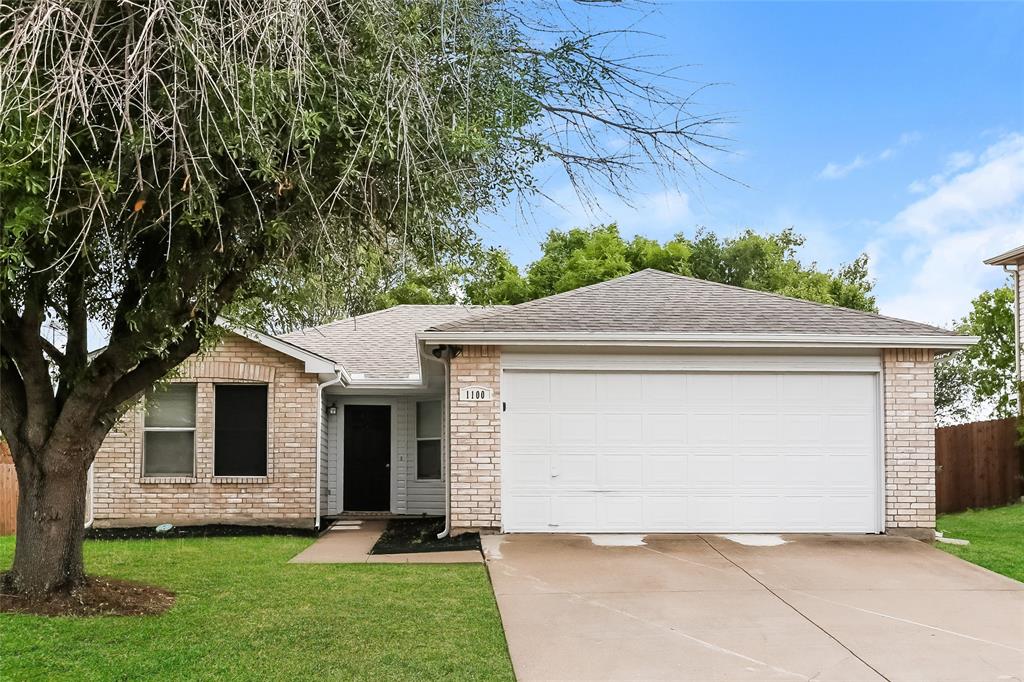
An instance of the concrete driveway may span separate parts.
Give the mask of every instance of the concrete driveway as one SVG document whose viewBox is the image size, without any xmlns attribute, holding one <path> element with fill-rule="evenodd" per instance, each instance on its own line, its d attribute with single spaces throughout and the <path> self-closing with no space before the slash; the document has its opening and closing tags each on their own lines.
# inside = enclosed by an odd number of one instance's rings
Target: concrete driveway
<svg viewBox="0 0 1024 682">
<path fill-rule="evenodd" d="M 965 682 L 1024 680 L 1024 585 L 962 561 L 916 540 L 879 536 L 739 536 L 689 535 L 608 536 L 556 535 L 510 535 L 485 538 L 485 553 L 516 673 L 520 680 L 792 680 Z M 748 542 L 780 542 L 773 546 L 749 546 Z"/>
</svg>

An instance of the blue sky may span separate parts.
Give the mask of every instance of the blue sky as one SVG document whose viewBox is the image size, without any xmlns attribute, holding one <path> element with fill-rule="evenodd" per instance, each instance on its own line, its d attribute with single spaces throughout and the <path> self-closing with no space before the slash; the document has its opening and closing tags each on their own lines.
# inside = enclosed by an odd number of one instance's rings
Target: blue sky
<svg viewBox="0 0 1024 682">
<path fill-rule="evenodd" d="M 1024 3 L 666 3 L 629 10 L 603 9 L 587 11 L 597 27 L 629 25 L 658 34 L 654 37 L 631 36 L 618 51 L 659 54 L 652 66 L 696 65 L 680 73 L 696 81 L 727 83 L 701 94 L 704 109 L 730 113 L 731 154 L 710 156 L 712 165 L 748 186 L 710 178 L 697 184 L 684 176 L 673 188 L 642 177 L 631 207 L 612 196 L 601 196 L 601 212 L 593 215 L 577 202 L 564 177 L 543 171 L 542 186 L 559 204 L 530 199 L 531 218 L 524 220 L 512 209 L 484 218 L 480 232 L 487 243 L 505 247 L 520 266 L 538 257 L 538 243 L 549 229 L 617 220 L 624 233 L 663 238 L 704 225 L 724 235 L 749 227 L 765 232 L 791 226 L 808 237 L 801 257 L 831 268 L 868 251 L 881 312 L 941 324 L 964 315 L 973 296 L 1004 281 L 999 270 L 980 261 L 1024 242 Z"/>
</svg>

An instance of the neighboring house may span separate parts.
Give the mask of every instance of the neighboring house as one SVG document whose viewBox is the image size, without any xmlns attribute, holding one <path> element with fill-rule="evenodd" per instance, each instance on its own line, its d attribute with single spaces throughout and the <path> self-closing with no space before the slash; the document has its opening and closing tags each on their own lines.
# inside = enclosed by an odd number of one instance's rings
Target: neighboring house
<svg viewBox="0 0 1024 682">
<path fill-rule="evenodd" d="M 890 532 L 929 537 L 935 520 L 933 366 L 934 355 L 966 347 L 976 340 L 927 325 L 647 270 L 599 284 L 511 307 L 401 306 L 274 338 L 240 329 L 207 354 L 190 360 L 168 390 L 127 414 L 107 439 L 94 465 L 94 515 L 96 525 L 217 522 L 313 525 L 340 513 L 447 514 L 453 530 L 524 532 Z"/>
<path fill-rule="evenodd" d="M 1002 266 L 1004 270 L 1012 273 L 1015 302 L 1014 310 L 1015 322 L 1016 374 L 1024 381 L 1024 373 L 1021 361 L 1021 341 L 1024 336 L 1024 280 L 1021 276 L 1021 268 L 1024 263 L 1024 245 L 984 261 L 988 265 Z"/>
</svg>

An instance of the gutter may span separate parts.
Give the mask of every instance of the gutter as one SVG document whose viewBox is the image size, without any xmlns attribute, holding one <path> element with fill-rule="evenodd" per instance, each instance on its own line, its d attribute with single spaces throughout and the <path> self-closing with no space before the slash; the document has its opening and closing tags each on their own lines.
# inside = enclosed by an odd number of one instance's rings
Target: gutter
<svg viewBox="0 0 1024 682">
<path fill-rule="evenodd" d="M 450 403 L 451 399 L 450 390 L 450 360 L 453 353 L 450 347 L 438 347 L 429 355 L 424 352 L 424 347 L 418 344 L 420 357 L 441 363 L 443 367 L 443 386 L 444 396 L 442 402 L 442 423 L 441 444 L 442 474 L 444 481 L 445 504 L 444 509 L 444 529 L 435 537 L 442 539 L 448 537 L 451 531 L 451 481 L 450 472 L 451 468 L 450 445 Z"/>
<path fill-rule="evenodd" d="M 544 332 L 459 332 L 427 331 L 417 334 L 419 342 L 433 345 L 456 344 L 474 344 L 511 346 L 562 345 L 585 346 L 617 345 L 622 346 L 682 348 L 789 348 L 822 347 L 843 348 L 923 348 L 939 350 L 963 350 L 978 342 L 979 337 L 951 335 L 847 335 L 821 334 L 730 334 L 724 333 L 704 334 L 650 333 L 616 332 L 612 333 Z"/>
<path fill-rule="evenodd" d="M 315 518 L 314 529 L 319 530 L 321 519 L 320 509 L 321 497 L 321 479 L 323 427 L 324 410 L 322 396 L 324 387 L 344 382 L 343 370 L 339 365 L 335 370 L 335 378 L 317 384 L 317 418 L 316 439 L 315 460 L 316 464 L 315 471 Z"/>
</svg>

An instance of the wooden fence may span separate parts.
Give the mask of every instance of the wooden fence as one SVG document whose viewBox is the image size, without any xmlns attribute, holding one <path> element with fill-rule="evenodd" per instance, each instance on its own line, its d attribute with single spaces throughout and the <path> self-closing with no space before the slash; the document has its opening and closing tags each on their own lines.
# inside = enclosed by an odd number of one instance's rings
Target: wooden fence
<svg viewBox="0 0 1024 682">
<path fill-rule="evenodd" d="M 16 475 L 13 460 L 10 455 L 6 442 L 0 440 L 0 535 L 14 534 L 16 527 L 16 520 L 18 491 Z"/>
<path fill-rule="evenodd" d="M 999 506 L 1019 501 L 1024 491 L 1024 472 L 1022 468 L 1024 454 L 1018 445 L 1017 418 L 1009 418 L 940 428 L 936 429 L 936 476 L 937 512 L 942 513 L 962 511 L 966 509 Z"/>
</svg>

